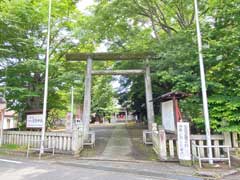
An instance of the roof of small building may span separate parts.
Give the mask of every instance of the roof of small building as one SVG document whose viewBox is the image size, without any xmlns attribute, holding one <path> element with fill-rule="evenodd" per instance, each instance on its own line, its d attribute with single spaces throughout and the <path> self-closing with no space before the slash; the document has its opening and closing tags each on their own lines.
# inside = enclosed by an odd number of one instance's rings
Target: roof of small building
<svg viewBox="0 0 240 180">
<path fill-rule="evenodd" d="M 5 111 L 4 116 L 7 117 L 12 117 L 16 115 L 16 112 L 13 110 L 8 110 L 10 111 Z"/>
<path fill-rule="evenodd" d="M 28 114 L 40 114 L 44 111 L 41 109 L 32 109 L 30 110 L 26 110 L 25 113 Z"/>
<path fill-rule="evenodd" d="M 159 100 L 162 101 L 167 101 L 173 99 L 175 97 L 177 99 L 183 99 L 191 95 L 180 91 L 173 91 L 175 92 L 170 92 L 162 95 L 152 100 L 155 101 Z"/>
</svg>

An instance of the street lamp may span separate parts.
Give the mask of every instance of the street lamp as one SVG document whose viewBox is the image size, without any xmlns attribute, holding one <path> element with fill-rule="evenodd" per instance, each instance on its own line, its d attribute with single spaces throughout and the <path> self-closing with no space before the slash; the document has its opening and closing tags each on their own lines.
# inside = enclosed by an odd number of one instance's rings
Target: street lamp
<svg viewBox="0 0 240 180">
<path fill-rule="evenodd" d="M 6 100 L 2 97 L 0 97 L 0 111 L 1 117 L 0 115 L 1 124 L 1 128 L 0 126 L 1 131 L 0 136 L 0 146 L 2 146 L 3 140 L 3 131 L 4 117 L 4 112 L 6 108 Z"/>
<path fill-rule="evenodd" d="M 204 113 L 205 127 L 207 141 L 208 151 L 209 164 L 213 164 L 213 159 L 212 161 L 213 154 L 212 156 L 211 139 L 210 123 L 209 118 L 208 103 L 207 96 L 206 83 L 205 76 L 203 59 L 202 48 L 202 39 L 201 35 L 199 19 L 198 2 L 197 0 L 194 0 L 195 11 L 196 21 L 196 26 L 198 43 L 199 61 L 200 67 L 201 85 L 202 92 L 203 106 Z"/>
<path fill-rule="evenodd" d="M 49 59 L 50 43 L 50 39 L 51 21 L 51 8 L 52 0 L 49 0 L 48 20 L 48 28 L 47 41 L 46 58 L 45 78 L 44 91 L 43 111 L 43 115 L 42 119 L 43 123 L 42 124 L 42 128 L 40 150 L 40 154 L 43 154 L 44 152 L 44 148 L 45 130 L 46 125 L 47 111 L 47 107 L 48 89 L 48 77 L 49 63 Z"/>
</svg>

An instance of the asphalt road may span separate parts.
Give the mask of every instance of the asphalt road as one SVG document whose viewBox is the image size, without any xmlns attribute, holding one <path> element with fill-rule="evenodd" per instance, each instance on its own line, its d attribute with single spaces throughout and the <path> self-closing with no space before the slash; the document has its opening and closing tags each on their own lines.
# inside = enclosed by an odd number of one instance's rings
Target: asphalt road
<svg viewBox="0 0 240 180">
<path fill-rule="evenodd" d="M 133 141 L 129 141 L 130 130 L 127 134 L 126 128 L 116 127 L 109 127 L 94 127 L 96 134 L 96 148 L 92 149 L 87 149 L 80 159 L 69 156 L 56 155 L 55 157 L 51 157 L 40 161 L 38 160 L 15 157 L 0 156 L 0 180 L 157 180 L 200 180 L 203 178 L 195 177 L 196 171 L 193 167 L 185 167 L 181 166 L 177 163 L 172 163 L 142 160 L 135 157 L 131 151 L 135 150 L 136 154 L 136 149 L 133 145 Z M 234 174 L 234 176 L 224 177 L 224 180 L 240 180 L 240 174 Z M 92 159 L 89 157 L 97 157 Z M 116 156 L 118 160 L 114 160 Z M 140 153 L 143 157 L 144 154 Z"/>
<path fill-rule="evenodd" d="M 157 180 L 200 180 L 200 178 L 182 175 L 170 174 L 158 172 L 150 172 L 128 168 L 123 168 L 119 165 L 115 165 L 101 166 L 101 163 L 97 162 L 85 163 L 57 162 L 51 161 L 39 161 L 25 160 L 9 162 L 2 158 L 0 161 L 0 179 L 3 180 Z"/>
</svg>

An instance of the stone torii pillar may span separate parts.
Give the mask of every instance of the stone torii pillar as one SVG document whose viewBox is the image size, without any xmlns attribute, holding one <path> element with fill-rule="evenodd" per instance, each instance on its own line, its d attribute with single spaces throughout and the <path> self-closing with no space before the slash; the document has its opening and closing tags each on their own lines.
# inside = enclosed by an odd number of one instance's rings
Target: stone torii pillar
<svg viewBox="0 0 240 180">
<path fill-rule="evenodd" d="M 84 138 L 88 138 L 87 137 L 89 130 L 90 117 L 91 111 L 91 91 L 92 73 L 92 58 L 89 56 L 87 59 L 87 68 L 85 78 L 85 88 L 84 97 L 83 112 L 83 116 L 82 116 L 84 128 Z"/>
<path fill-rule="evenodd" d="M 148 125 L 148 129 L 151 130 L 152 130 L 152 123 L 154 123 L 154 112 L 153 103 L 152 99 L 153 101 L 152 92 L 152 87 L 150 71 L 149 61 L 147 59 L 146 61 L 146 67 L 144 79 L 145 79 L 145 85 L 146 101 L 147 115 Z"/>
</svg>

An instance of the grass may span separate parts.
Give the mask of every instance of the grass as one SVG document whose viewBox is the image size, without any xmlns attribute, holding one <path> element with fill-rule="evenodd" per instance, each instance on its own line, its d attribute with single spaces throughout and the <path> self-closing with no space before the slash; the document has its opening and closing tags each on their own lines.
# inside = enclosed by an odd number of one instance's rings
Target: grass
<svg viewBox="0 0 240 180">
<path fill-rule="evenodd" d="M 240 148 L 238 148 L 237 150 L 236 148 L 235 155 L 238 157 L 240 157 Z"/>
<path fill-rule="evenodd" d="M 15 144 L 5 144 L 3 145 L 2 145 L 0 149 L 11 150 L 20 151 L 27 150 L 27 146 L 22 146 Z"/>
</svg>

